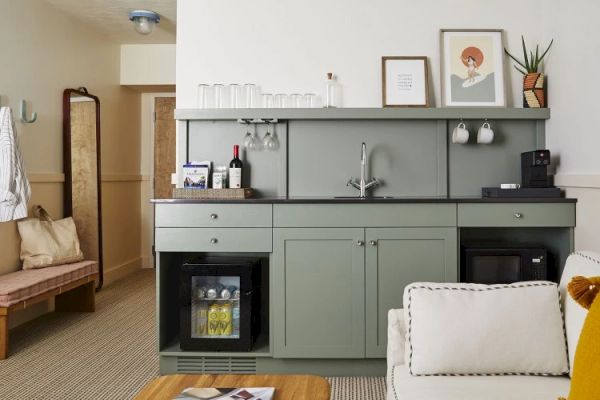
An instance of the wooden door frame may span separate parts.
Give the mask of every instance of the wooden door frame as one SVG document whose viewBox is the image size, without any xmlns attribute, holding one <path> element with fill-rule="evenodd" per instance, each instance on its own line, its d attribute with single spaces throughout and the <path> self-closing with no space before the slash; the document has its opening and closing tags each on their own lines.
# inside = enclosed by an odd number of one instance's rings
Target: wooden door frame
<svg viewBox="0 0 600 400">
<path fill-rule="evenodd" d="M 174 92 L 142 93 L 141 106 L 141 128 L 142 136 L 141 140 L 142 144 L 141 167 L 142 173 L 141 204 L 141 236 L 142 244 L 141 248 L 142 264 L 142 268 L 154 268 L 154 259 L 152 251 L 154 243 L 154 206 L 150 204 L 149 200 L 154 197 L 154 161 L 155 127 L 155 102 L 156 98 L 170 97 L 177 97 Z"/>
</svg>

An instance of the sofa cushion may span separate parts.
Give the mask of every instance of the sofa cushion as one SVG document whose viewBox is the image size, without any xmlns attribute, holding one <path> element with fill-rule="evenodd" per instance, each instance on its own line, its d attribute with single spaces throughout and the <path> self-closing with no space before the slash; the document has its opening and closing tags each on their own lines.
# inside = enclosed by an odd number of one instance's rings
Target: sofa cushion
<svg viewBox="0 0 600 400">
<path fill-rule="evenodd" d="M 412 375 L 477 375 L 486 374 L 561 375 L 568 373 L 568 362 L 564 329 L 557 285 L 551 282 L 533 281 L 506 285 L 456 284 L 444 283 L 414 283 L 407 286 L 404 293 L 405 321 L 407 327 L 406 364 Z"/>
<path fill-rule="evenodd" d="M 600 276 L 600 255 L 592 252 L 578 252 L 569 256 L 566 262 L 561 279 L 559 287 L 562 297 L 569 357 L 570 365 L 574 367 L 574 361 L 575 353 L 584 322 L 587 315 L 587 311 L 575 302 L 567 292 L 567 286 L 573 276 Z M 573 370 L 571 370 L 571 377 L 573 374 Z"/>
<path fill-rule="evenodd" d="M 65 285 L 87 276 L 93 275 L 98 272 L 98 263 L 95 261 L 82 261 L 77 263 L 61 265 L 50 268 L 22 270 L 0 276 L 0 307 L 8 307 L 12 305 Z"/>
<path fill-rule="evenodd" d="M 566 377 L 512 376 L 470 376 L 466 377 L 454 376 L 412 376 L 405 365 L 398 365 L 391 368 L 390 386 L 388 386 L 387 399 L 392 400 L 555 400 L 560 396 L 566 396 L 569 391 L 569 384 L 570 380 Z"/>
</svg>

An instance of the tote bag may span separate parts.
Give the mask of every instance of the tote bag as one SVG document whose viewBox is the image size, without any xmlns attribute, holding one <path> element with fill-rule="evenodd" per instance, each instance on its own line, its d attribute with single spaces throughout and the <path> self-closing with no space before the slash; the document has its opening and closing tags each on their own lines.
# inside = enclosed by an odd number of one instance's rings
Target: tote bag
<svg viewBox="0 0 600 400">
<path fill-rule="evenodd" d="M 23 262 L 23 269 L 31 269 L 40 268 L 76 262 L 83 260 L 84 256 L 81 250 L 75 224 L 71 217 L 55 221 L 51 218 L 44 208 L 40 206 L 33 206 L 33 213 L 35 217 L 16 222 L 21 238 L 21 246 L 20 257 Z"/>
</svg>

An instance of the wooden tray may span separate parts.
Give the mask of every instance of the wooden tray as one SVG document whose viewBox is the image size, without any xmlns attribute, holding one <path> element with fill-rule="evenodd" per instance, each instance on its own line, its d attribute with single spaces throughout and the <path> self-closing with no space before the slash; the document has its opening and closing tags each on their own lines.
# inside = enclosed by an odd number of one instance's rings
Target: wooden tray
<svg viewBox="0 0 600 400">
<path fill-rule="evenodd" d="M 229 189 L 202 189 L 180 188 L 173 188 L 173 198 L 178 199 L 242 199 L 251 198 L 253 194 L 253 190 L 251 188 Z"/>
</svg>

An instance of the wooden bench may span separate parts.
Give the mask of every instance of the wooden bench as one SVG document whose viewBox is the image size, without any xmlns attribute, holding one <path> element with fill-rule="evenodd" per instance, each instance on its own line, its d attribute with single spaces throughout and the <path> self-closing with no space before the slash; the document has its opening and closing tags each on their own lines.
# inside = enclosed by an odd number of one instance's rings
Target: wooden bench
<svg viewBox="0 0 600 400">
<path fill-rule="evenodd" d="M 27 308 L 34 304 L 55 297 L 55 311 L 91 312 L 95 311 L 95 282 L 98 278 L 98 263 L 94 261 L 82 261 L 82 262 L 38 269 L 18 271 L 0 276 L 0 360 L 8 357 L 9 335 L 8 325 L 10 313 Z"/>
</svg>

